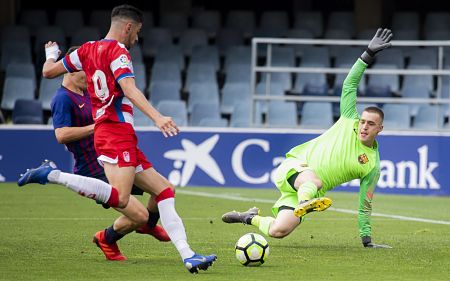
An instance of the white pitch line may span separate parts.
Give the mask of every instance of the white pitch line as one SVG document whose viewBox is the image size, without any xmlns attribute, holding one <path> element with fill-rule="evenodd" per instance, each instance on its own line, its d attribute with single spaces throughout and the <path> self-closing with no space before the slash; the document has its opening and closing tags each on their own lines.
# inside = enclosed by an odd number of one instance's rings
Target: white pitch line
<svg viewBox="0 0 450 281">
<path fill-rule="evenodd" d="M 213 198 L 217 198 L 238 201 L 249 202 L 270 203 L 274 203 L 274 200 L 265 199 L 259 198 L 247 198 L 239 196 L 234 195 L 220 194 L 204 192 L 192 191 L 178 188 L 176 193 L 190 195 L 205 197 Z M 372 216 L 389 218 L 391 219 L 395 219 L 407 221 L 412 221 L 436 224 L 450 225 L 450 221 L 435 220 L 419 218 L 402 216 L 398 215 L 392 215 L 377 213 L 372 213 Z M 329 210 L 342 213 L 353 214 L 358 214 L 358 212 L 353 210 L 343 209 L 331 207 L 330 206 Z"/>
</svg>

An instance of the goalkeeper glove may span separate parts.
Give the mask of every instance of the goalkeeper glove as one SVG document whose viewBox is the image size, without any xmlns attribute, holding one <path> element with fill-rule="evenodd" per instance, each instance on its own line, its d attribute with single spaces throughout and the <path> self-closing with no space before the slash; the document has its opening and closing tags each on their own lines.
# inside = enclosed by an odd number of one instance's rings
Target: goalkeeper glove
<svg viewBox="0 0 450 281">
<path fill-rule="evenodd" d="M 391 46 L 390 42 L 393 36 L 392 31 L 388 29 L 385 29 L 379 28 L 365 51 L 361 56 L 361 58 L 365 63 L 370 64 L 373 62 L 375 54 L 378 52 Z"/>
<path fill-rule="evenodd" d="M 371 237 L 369 236 L 366 236 L 362 237 L 362 242 L 364 247 L 367 248 L 392 248 L 391 246 L 382 244 L 375 244 L 371 242 Z"/>
</svg>

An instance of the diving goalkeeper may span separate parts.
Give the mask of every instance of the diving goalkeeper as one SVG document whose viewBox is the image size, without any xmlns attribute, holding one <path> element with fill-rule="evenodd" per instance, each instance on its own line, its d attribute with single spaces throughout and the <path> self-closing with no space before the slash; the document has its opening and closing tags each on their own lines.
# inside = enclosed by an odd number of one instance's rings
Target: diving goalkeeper
<svg viewBox="0 0 450 281">
<path fill-rule="evenodd" d="M 375 139 L 382 130 L 384 114 L 382 110 L 376 107 L 366 107 L 359 117 L 356 108 L 357 89 L 364 72 L 368 65 L 372 63 L 376 54 L 386 48 L 392 46 L 390 42 L 393 36 L 391 30 L 379 28 L 370 42 L 367 49 L 355 63 L 343 83 L 340 105 L 340 118 L 333 126 L 320 136 L 303 144 L 294 147 L 286 154 L 286 158 L 277 169 L 275 175 L 275 184 L 282 194 L 271 210 L 276 218 L 259 216 L 259 208 L 254 207 L 245 212 L 228 212 L 222 216 L 222 220 L 227 223 L 241 223 L 255 225 L 263 234 L 276 238 L 282 238 L 288 235 L 301 223 L 303 218 L 307 213 L 326 210 L 332 204 L 332 200 L 324 196 L 326 192 L 343 183 L 356 179 L 360 179 L 359 203 L 358 213 L 359 233 L 364 247 L 375 248 L 390 248 L 390 246 L 372 243 L 370 218 L 372 207 L 372 198 L 380 173 L 380 162 L 378 145 Z"/>
</svg>

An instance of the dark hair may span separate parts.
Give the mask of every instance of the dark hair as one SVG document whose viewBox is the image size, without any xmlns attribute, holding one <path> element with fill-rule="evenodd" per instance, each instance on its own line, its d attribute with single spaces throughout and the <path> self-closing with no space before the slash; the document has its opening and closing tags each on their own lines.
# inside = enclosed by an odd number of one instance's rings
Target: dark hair
<svg viewBox="0 0 450 281">
<path fill-rule="evenodd" d="M 70 54 L 79 48 L 81 46 L 72 46 L 67 50 L 66 55 L 68 55 Z"/>
<path fill-rule="evenodd" d="M 143 15 L 141 11 L 135 7 L 130 5 L 124 4 L 125 5 L 121 5 L 114 7 L 111 13 L 111 20 L 119 19 L 121 18 L 130 19 L 136 22 L 137 23 L 143 23 Z"/>
<path fill-rule="evenodd" d="M 381 121 L 385 120 L 384 119 L 384 112 L 379 108 L 375 106 L 368 106 L 370 107 L 366 107 L 363 112 L 366 111 L 371 113 L 375 113 L 379 115 L 381 117 Z"/>
</svg>

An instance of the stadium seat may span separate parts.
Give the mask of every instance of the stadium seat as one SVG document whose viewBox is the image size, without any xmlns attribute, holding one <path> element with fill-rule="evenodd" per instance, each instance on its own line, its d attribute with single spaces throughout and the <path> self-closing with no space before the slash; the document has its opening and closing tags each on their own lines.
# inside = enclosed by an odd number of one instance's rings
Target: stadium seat
<svg viewBox="0 0 450 281">
<path fill-rule="evenodd" d="M 278 128 L 297 127 L 297 107 L 295 102 L 274 101 L 270 101 L 268 105 L 267 122 L 268 127 L 280 127 Z"/>
<path fill-rule="evenodd" d="M 185 68 L 184 56 L 183 55 L 180 46 L 176 45 L 166 45 L 161 48 L 158 51 L 155 56 L 155 64 L 174 64 L 178 66 L 178 71 L 184 70 Z"/>
<path fill-rule="evenodd" d="M 366 96 L 388 97 L 392 96 L 392 93 L 398 93 L 399 89 L 400 79 L 399 75 L 391 74 L 372 74 L 368 76 L 368 81 L 366 89 Z M 392 64 L 383 64 L 377 63 L 372 69 L 398 69 L 396 65 Z"/>
<path fill-rule="evenodd" d="M 287 90 L 285 91 L 292 89 L 292 78 L 291 73 L 281 73 L 275 72 L 277 73 L 271 73 L 270 75 L 270 79 L 271 83 L 281 84 L 283 86 L 283 90 Z M 264 84 L 266 81 L 266 77 L 269 77 L 269 74 L 263 73 L 261 76 L 261 82 L 259 82 Z"/>
<path fill-rule="evenodd" d="M 263 32 L 272 33 L 272 32 L 279 35 L 278 36 L 286 34 L 286 33 L 289 28 L 289 20 L 288 15 L 286 11 L 263 11 L 261 17 L 259 26 L 259 30 Z"/>
<path fill-rule="evenodd" d="M 5 78 L 12 77 L 19 77 L 31 79 L 33 80 L 34 87 L 35 89 L 37 85 L 36 78 L 36 73 L 35 69 L 34 64 L 28 63 L 18 63 L 16 64 L 8 64 L 7 68 L 6 69 Z"/>
<path fill-rule="evenodd" d="M 225 56 L 225 66 L 226 70 L 230 65 L 243 65 L 250 66 L 251 64 L 251 48 L 247 46 L 235 46 L 230 48 L 229 48 Z"/>
<path fill-rule="evenodd" d="M 296 79 L 293 93 L 297 94 L 314 95 L 328 95 L 328 86 L 325 73 L 299 73 L 296 75 Z M 308 67 L 314 67 L 314 65 L 308 65 Z M 319 65 L 315 67 L 320 67 Z"/>
<path fill-rule="evenodd" d="M 14 104 L 14 108 L 12 114 L 13 124 L 43 124 L 43 112 L 41 102 L 36 100 L 21 99 L 17 99 Z"/>
<path fill-rule="evenodd" d="M 1 52 L 0 71 L 5 71 L 8 64 L 13 63 L 13 64 L 18 63 L 32 63 L 31 47 L 31 43 L 19 42 L 15 42 L 7 42 L 2 44 Z"/>
<path fill-rule="evenodd" d="M 212 102 L 207 100 L 203 100 L 196 103 L 192 106 L 192 110 L 190 118 L 190 125 L 193 126 L 199 126 L 202 119 L 220 119 L 220 113 L 219 104 L 216 102 Z"/>
<path fill-rule="evenodd" d="M 443 127 L 444 119 L 444 112 L 438 106 L 434 105 L 424 105 L 419 106 L 418 112 L 414 119 L 414 122 L 412 128 L 416 129 L 427 130 L 437 130 Z"/>
<path fill-rule="evenodd" d="M 392 18 L 392 29 L 394 33 L 401 30 L 415 30 L 419 31 L 420 29 L 420 17 L 418 12 L 407 11 L 401 11 L 397 12 L 394 12 Z"/>
<path fill-rule="evenodd" d="M 182 33 L 179 40 L 179 44 L 184 55 L 190 57 L 192 53 L 193 48 L 197 46 L 204 46 L 208 45 L 208 39 L 205 31 L 201 29 L 187 29 L 182 32 Z"/>
<path fill-rule="evenodd" d="M 154 28 L 155 24 L 154 25 L 154 20 L 153 13 L 150 11 L 143 11 L 143 15 L 144 23 L 141 29 L 141 31 L 139 35 L 139 40 L 141 40 L 141 38 L 144 42 L 146 38 L 145 35 L 147 34 L 148 30 Z"/>
<path fill-rule="evenodd" d="M 250 101 L 251 97 L 250 88 L 250 83 L 239 83 L 231 82 L 225 84 L 222 90 L 222 101 L 220 106 L 221 110 L 221 113 L 230 114 L 234 111 L 234 107 L 239 103 Z"/>
<path fill-rule="evenodd" d="M 35 91 L 33 80 L 28 78 L 14 77 L 10 77 L 5 79 L 3 91 L 3 97 L 1 103 L 1 108 L 7 110 L 11 110 L 14 108 L 14 104 L 17 99 L 25 99 L 32 100 L 34 99 Z"/>
<path fill-rule="evenodd" d="M 361 115 L 364 109 L 368 107 L 379 107 L 375 104 L 373 103 L 357 103 L 356 106 L 358 114 Z"/>
<path fill-rule="evenodd" d="M 384 130 L 405 130 L 410 128 L 410 119 L 409 106 L 405 104 L 385 104 L 382 109 L 384 113 L 385 117 L 383 122 Z"/>
<path fill-rule="evenodd" d="M 163 49 L 167 46 L 172 45 L 172 33 L 169 28 L 154 27 L 144 31 L 144 38 L 143 47 L 143 51 L 144 57 L 154 57 L 158 51 L 158 50 Z"/>
<path fill-rule="evenodd" d="M 47 13 L 47 11 L 43 9 L 32 9 L 28 10 L 24 10 L 20 13 L 19 24 L 23 25 L 28 27 L 32 36 L 34 36 L 36 31 L 40 28 L 40 27 L 49 25 L 49 21 Z"/>
<path fill-rule="evenodd" d="M 133 70 L 135 77 L 135 81 L 137 88 L 143 92 L 144 93 L 146 88 L 146 84 L 147 78 L 146 74 L 145 65 L 142 63 L 138 62 L 134 62 L 133 65 Z"/>
<path fill-rule="evenodd" d="M 36 54 L 37 60 L 36 60 L 39 65 L 43 64 L 45 60 L 45 51 L 44 46 L 48 41 L 52 41 L 57 42 L 60 49 L 63 53 L 61 54 L 63 55 L 67 49 L 66 36 L 62 27 L 56 26 L 42 26 L 37 29 L 35 45 L 34 52 Z"/>
<path fill-rule="evenodd" d="M 194 46 L 192 50 L 192 54 L 190 60 L 190 66 L 195 65 L 208 65 L 213 66 L 214 70 L 218 71 L 220 67 L 219 54 L 218 50 L 216 46 L 208 46 L 204 45 L 206 46 Z"/>
<path fill-rule="evenodd" d="M 194 83 L 189 87 L 188 112 L 191 114 L 195 104 L 207 101 L 210 103 L 215 103 L 219 106 L 219 93 L 217 85 L 218 84 L 212 83 L 198 82 L 200 83 Z M 218 113 L 221 111 L 218 109 Z"/>
<path fill-rule="evenodd" d="M 303 56 L 301 61 L 300 66 L 305 66 L 312 65 L 320 67 L 330 67 L 330 56 L 329 49 L 326 47 L 313 47 L 305 49 L 304 56 Z"/>
<path fill-rule="evenodd" d="M 209 38 L 210 37 L 215 38 L 217 33 L 221 26 L 221 19 L 219 11 L 207 10 L 199 10 L 201 11 L 194 12 L 192 24 L 193 28 L 197 28 L 202 29 L 206 31 Z"/>
<path fill-rule="evenodd" d="M 230 119 L 230 127 L 257 127 L 261 125 L 262 121 L 261 107 L 255 104 L 254 113 L 254 120 L 252 120 L 252 107 L 251 102 L 249 99 L 248 101 L 240 102 L 235 105 Z"/>
<path fill-rule="evenodd" d="M 252 36 L 256 26 L 255 13 L 254 11 L 242 10 L 233 10 L 228 13 L 228 15 L 226 21 L 226 27 L 229 28 L 242 31 L 245 38 L 248 38 Z"/>
<path fill-rule="evenodd" d="M 188 125 L 188 121 L 186 104 L 184 101 L 178 100 L 180 101 L 170 100 L 164 100 L 160 101 L 157 107 L 158 111 L 163 115 L 172 117 L 172 118 L 178 126 L 186 126 Z"/>
<path fill-rule="evenodd" d="M 160 27 L 169 29 L 175 38 L 178 38 L 188 27 L 188 16 L 186 13 L 179 11 L 169 11 L 167 12 L 163 12 L 160 17 Z M 150 38 L 152 37 L 148 37 L 146 38 Z"/>
<path fill-rule="evenodd" d="M 159 82 L 154 82 L 150 88 L 149 99 L 154 106 L 157 106 L 161 101 L 166 100 L 181 100 L 180 95 L 180 91 L 179 86 L 175 84 L 168 81 L 163 81 Z"/>
<path fill-rule="evenodd" d="M 332 12 L 331 12 L 328 19 L 327 30 L 335 29 L 340 30 L 347 30 L 350 35 L 352 38 L 355 34 L 355 16 L 353 12 L 347 11 L 334 11 Z"/>
<path fill-rule="evenodd" d="M 140 63 L 144 63 L 144 60 L 142 48 L 140 44 L 136 44 L 129 50 L 132 60 L 133 64 L 137 62 Z"/>
<path fill-rule="evenodd" d="M 405 59 L 402 48 L 391 48 L 389 49 L 383 50 L 383 55 L 381 56 L 377 56 L 376 60 L 376 64 L 392 64 L 396 65 L 398 69 L 403 69 L 405 66 Z"/>
<path fill-rule="evenodd" d="M 155 126 L 153 121 L 141 111 L 136 107 L 133 108 L 134 126 Z"/>
<path fill-rule="evenodd" d="M 250 65 L 248 65 L 230 64 L 232 65 L 227 65 L 225 71 L 226 75 L 225 80 L 225 84 L 228 83 L 238 82 L 251 84 L 250 83 L 251 77 L 251 70 Z"/>
<path fill-rule="evenodd" d="M 81 28 L 85 25 L 84 23 L 83 16 L 81 10 L 57 10 L 55 16 L 55 25 L 58 26 L 62 27 L 66 35 L 70 38 Z"/>
<path fill-rule="evenodd" d="M 427 85 L 419 81 L 421 80 L 419 79 L 413 83 L 410 83 L 404 86 L 402 92 L 402 97 L 405 98 L 429 98 L 430 96 L 430 92 Z M 410 113 L 412 116 L 416 116 L 418 112 L 420 105 L 418 104 L 411 104 L 409 105 L 410 109 Z"/>
<path fill-rule="evenodd" d="M 428 12 L 425 17 L 424 30 L 425 34 L 429 34 L 431 32 L 435 30 L 450 30 L 450 13 L 448 12 Z"/>
<path fill-rule="evenodd" d="M 231 47 L 235 46 L 239 46 L 244 44 L 244 38 L 243 33 L 241 30 L 237 30 L 229 28 L 225 28 L 219 30 L 216 37 L 216 44 L 219 50 L 220 56 L 224 56 Z"/>
<path fill-rule="evenodd" d="M 358 32 L 356 39 L 365 40 L 371 40 L 376 33 L 377 29 L 375 28 L 369 28 Z"/>
<path fill-rule="evenodd" d="M 329 102 L 305 102 L 303 105 L 301 119 L 300 123 L 300 127 L 304 128 L 323 129 L 327 129 L 333 125 L 333 121 L 332 104 Z"/>
<path fill-rule="evenodd" d="M 288 31 L 287 30 L 286 36 L 287 38 L 292 39 L 312 39 L 314 38 L 314 34 L 308 29 L 292 29 Z M 303 44 L 296 44 L 291 46 L 294 50 L 296 58 L 297 57 L 303 57 L 304 55 L 304 50 L 311 47 L 311 45 Z"/>
<path fill-rule="evenodd" d="M 333 94 L 337 96 L 340 96 L 342 91 L 343 83 L 348 73 L 340 73 L 335 75 L 334 87 Z M 366 78 L 366 74 L 363 74 L 363 75 L 360 82 L 358 86 L 358 93 L 364 93 L 366 90 L 366 84 L 365 82 Z M 341 64 L 336 66 L 336 67 L 343 68 L 351 69 L 351 66 L 352 68 L 354 62 L 347 64 Z"/>
<path fill-rule="evenodd" d="M 100 33 L 97 27 L 87 26 L 83 26 L 76 30 L 73 34 L 69 45 L 74 46 L 79 46 L 89 41 L 94 41 L 99 40 L 101 39 L 100 34 Z"/>
<path fill-rule="evenodd" d="M 1 38 L 2 46 L 5 42 L 9 42 L 30 43 L 31 38 L 30 31 L 28 27 L 29 26 L 9 25 L 4 27 L 3 27 L 1 31 Z"/>
<path fill-rule="evenodd" d="M 89 20 L 89 25 L 97 28 L 101 36 L 104 37 L 107 33 L 109 31 L 111 20 L 111 11 L 107 10 L 93 10 L 90 15 Z M 145 25 L 147 25 L 147 23 L 145 20 Z"/>
<path fill-rule="evenodd" d="M 436 48 L 430 47 L 432 48 L 413 48 L 410 52 L 410 61 L 408 67 L 408 68 L 417 67 L 424 67 L 437 68 L 437 53 Z"/>
<path fill-rule="evenodd" d="M 188 68 L 185 85 L 185 89 L 189 91 L 190 88 L 192 84 L 197 83 L 202 83 L 215 84 L 217 88 L 217 80 L 215 71 L 214 66 L 210 65 L 197 64 L 193 65 L 191 64 Z"/>
<path fill-rule="evenodd" d="M 348 65 L 352 66 L 360 56 L 363 52 L 364 50 L 365 49 L 360 46 L 353 47 L 345 46 L 341 46 L 340 48 L 336 48 L 335 65 L 337 67 L 339 67 L 343 65 Z"/>
<path fill-rule="evenodd" d="M 299 29 L 305 29 L 310 31 L 313 35 L 313 36 L 317 38 L 322 36 L 323 32 L 323 22 L 324 22 L 322 13 L 319 11 L 307 11 L 303 12 L 296 12 L 295 17 L 294 28 Z"/>
<path fill-rule="evenodd" d="M 60 76 L 53 79 L 47 79 L 42 77 L 40 81 L 38 100 L 41 101 L 43 109 L 46 110 L 51 110 L 51 103 L 52 99 L 58 88 L 60 88 L 63 80 L 63 76 Z"/>
<path fill-rule="evenodd" d="M 218 119 L 204 118 L 199 121 L 198 126 L 203 127 L 228 127 L 228 120 L 223 118 Z"/>
<path fill-rule="evenodd" d="M 179 65 L 171 63 L 161 63 L 159 64 L 155 63 L 152 68 L 150 79 L 149 83 L 148 84 L 151 89 L 153 83 L 159 81 L 168 81 L 175 84 L 180 90 L 182 85 L 181 78 L 181 73 L 180 75 Z"/>
</svg>

